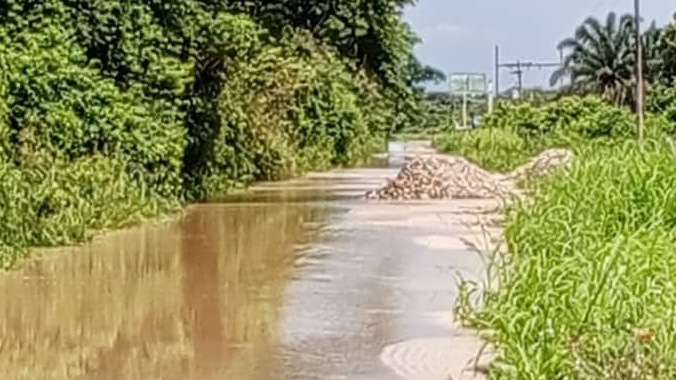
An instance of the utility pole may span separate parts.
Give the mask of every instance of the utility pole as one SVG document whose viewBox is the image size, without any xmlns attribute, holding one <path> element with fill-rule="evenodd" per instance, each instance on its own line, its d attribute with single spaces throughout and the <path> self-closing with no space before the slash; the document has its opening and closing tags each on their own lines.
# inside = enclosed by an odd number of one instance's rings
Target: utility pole
<svg viewBox="0 0 676 380">
<path fill-rule="evenodd" d="M 493 112 L 494 98 L 493 85 L 491 81 L 489 81 L 488 84 L 487 98 L 487 102 L 488 112 L 489 114 Z"/>
<path fill-rule="evenodd" d="M 516 71 L 514 72 L 517 76 L 518 90 L 519 97 L 521 97 L 522 92 L 523 88 L 523 73 L 522 66 L 520 61 L 516 61 Z"/>
<path fill-rule="evenodd" d="M 535 68 L 540 69 L 554 67 L 561 67 L 562 62 L 555 63 L 553 62 L 534 62 L 517 60 L 516 62 L 501 63 L 499 56 L 499 47 L 497 44 L 495 47 L 495 97 L 498 98 L 500 89 L 499 86 L 499 72 L 500 68 L 516 69 L 510 73 L 517 75 L 518 91 L 520 97 L 523 90 L 523 75 L 525 69 L 533 69 Z"/>
<path fill-rule="evenodd" d="M 636 83 L 636 90 L 637 96 L 636 100 L 638 131 L 639 142 L 643 140 L 644 125 L 643 104 L 644 89 L 643 66 L 643 60 L 640 21 L 640 0 L 634 0 L 635 15 L 636 43 L 636 74 L 637 78 Z"/>
<path fill-rule="evenodd" d="M 500 66 L 499 55 L 499 47 L 496 43 L 495 47 L 495 51 L 494 55 L 495 61 L 494 84 L 494 88 L 495 92 L 494 94 L 495 98 L 499 98 L 499 70 Z"/>
</svg>

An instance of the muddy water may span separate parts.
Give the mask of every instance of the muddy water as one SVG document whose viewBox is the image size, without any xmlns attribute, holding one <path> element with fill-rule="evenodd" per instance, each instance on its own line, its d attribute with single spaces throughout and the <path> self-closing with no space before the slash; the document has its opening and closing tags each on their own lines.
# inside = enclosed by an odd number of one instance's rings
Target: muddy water
<svg viewBox="0 0 676 380">
<path fill-rule="evenodd" d="M 448 236 L 462 233 L 448 215 L 464 215 L 473 205 L 403 204 L 386 205 L 363 202 L 359 196 L 397 171 L 373 168 L 334 172 L 278 184 L 264 184 L 249 193 L 234 196 L 226 202 L 192 206 L 180 220 L 113 233 L 82 247 L 46 251 L 20 269 L 0 277 L 0 364 L 3 379 L 395 379 L 400 377 L 443 378 L 448 363 L 443 358 L 466 354 L 467 344 L 420 344 L 420 339 L 445 338 L 462 335 L 447 323 L 454 298 L 453 270 L 470 277 L 481 275 L 481 259 L 468 253 L 459 240 Z"/>
</svg>

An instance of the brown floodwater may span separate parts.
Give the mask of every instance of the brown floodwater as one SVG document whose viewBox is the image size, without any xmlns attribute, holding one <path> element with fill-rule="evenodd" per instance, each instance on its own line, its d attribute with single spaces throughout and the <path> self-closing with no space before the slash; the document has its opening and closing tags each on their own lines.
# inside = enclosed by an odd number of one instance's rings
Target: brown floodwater
<svg viewBox="0 0 676 380">
<path fill-rule="evenodd" d="M 378 360 L 384 346 L 420 336 L 437 336 L 447 331 L 420 316 L 450 310 L 454 295 L 442 292 L 452 288 L 452 276 L 440 268 L 453 252 L 416 245 L 414 237 L 430 233 L 398 222 L 418 214 L 406 205 L 374 205 L 361 199 L 363 191 L 374 187 L 397 170 L 366 168 L 275 184 L 262 184 L 252 191 L 227 198 L 218 203 L 193 205 L 178 219 L 107 234 L 82 247 L 52 249 L 38 253 L 20 269 L 0 276 L 0 366 L 3 379 L 227 379 L 242 380 L 293 379 L 395 379 L 395 374 Z"/>
</svg>

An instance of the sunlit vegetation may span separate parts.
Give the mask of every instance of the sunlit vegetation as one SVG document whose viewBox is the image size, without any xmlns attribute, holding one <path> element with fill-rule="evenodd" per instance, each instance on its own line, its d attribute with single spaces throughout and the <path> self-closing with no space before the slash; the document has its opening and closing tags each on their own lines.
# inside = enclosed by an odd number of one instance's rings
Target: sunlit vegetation
<svg viewBox="0 0 676 380">
<path fill-rule="evenodd" d="M 491 270 L 500 287 L 480 291 L 464 284 L 458 311 L 463 322 L 485 331 L 488 341 L 498 348 L 498 357 L 491 367 L 492 379 L 666 379 L 676 377 L 676 341 L 673 336 L 676 255 L 676 236 L 674 232 L 676 160 L 676 78 L 673 67 L 676 45 L 675 22 L 660 29 L 653 25 L 644 35 L 647 91 L 646 139 L 640 143 L 637 138 L 634 109 L 636 77 L 632 18 L 609 15 L 604 22 L 590 18 L 560 46 L 569 50 L 564 67 L 552 78 L 568 77 L 570 85 L 559 99 L 535 105 L 526 101 L 501 103 L 479 131 L 447 133 L 437 141 L 439 147 L 451 153 L 465 155 L 490 169 L 509 170 L 546 148 L 561 147 L 575 151 L 573 166 L 550 177 L 524 183 L 527 199 L 506 209 L 505 238 L 507 253 L 494 253 Z M 481 300 L 478 308 L 469 305 Z"/>
<path fill-rule="evenodd" d="M 400 15 L 408 0 L 369 2 L 339 1 L 243 1 L 157 0 L 109 1 L 45 0 L 31 1 L 9 0 L 0 6 L 0 195 L 0 268 L 10 267 L 31 246 L 70 244 L 90 237 L 93 231 L 124 226 L 180 207 L 185 201 L 202 200 L 255 181 L 280 179 L 314 169 L 357 164 L 383 144 L 387 135 L 419 119 L 420 82 L 434 79 L 438 72 L 419 63 L 411 54 L 417 39 Z"/>
</svg>

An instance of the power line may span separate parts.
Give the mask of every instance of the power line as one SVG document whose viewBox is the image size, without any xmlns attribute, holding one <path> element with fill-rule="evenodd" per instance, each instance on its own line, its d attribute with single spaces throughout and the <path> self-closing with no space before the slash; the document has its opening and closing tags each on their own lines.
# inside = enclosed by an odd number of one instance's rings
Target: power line
<svg viewBox="0 0 676 380">
<path fill-rule="evenodd" d="M 495 51 L 494 56 L 495 60 L 494 75 L 494 95 L 498 98 L 500 91 L 500 68 L 516 69 L 510 73 L 517 76 L 517 80 L 519 93 L 523 91 L 523 78 L 524 70 L 529 69 L 540 69 L 558 67 L 562 67 L 563 63 L 563 50 L 559 50 L 560 60 L 558 63 L 550 62 L 540 62 L 522 61 L 518 60 L 514 62 L 500 62 L 500 50 L 498 45 L 495 45 Z M 642 138 L 644 125 L 643 105 L 644 101 L 643 80 L 643 62 L 641 42 L 640 21 L 640 0 L 634 0 L 634 9 L 636 26 L 637 52 L 636 50 L 637 58 L 637 98 L 636 103 L 638 118 L 639 138 Z M 607 0 L 601 0 L 592 8 L 592 14 L 599 10 L 607 4 Z M 610 5 L 613 7 L 620 1 L 618 0 L 610 0 Z M 561 82 L 564 82 L 562 77 Z"/>
<path fill-rule="evenodd" d="M 499 97 L 500 91 L 499 81 L 500 79 L 500 69 L 505 68 L 512 69 L 511 74 L 516 74 L 519 94 L 521 94 L 523 89 L 523 75 L 525 70 L 536 69 L 541 69 L 557 67 L 561 67 L 563 60 L 563 53 L 560 49 L 560 62 L 542 62 L 524 61 L 518 60 L 514 62 L 500 62 L 500 50 L 498 44 L 495 47 L 495 70 L 494 74 L 495 76 L 494 80 L 495 84 L 495 97 Z"/>
</svg>

